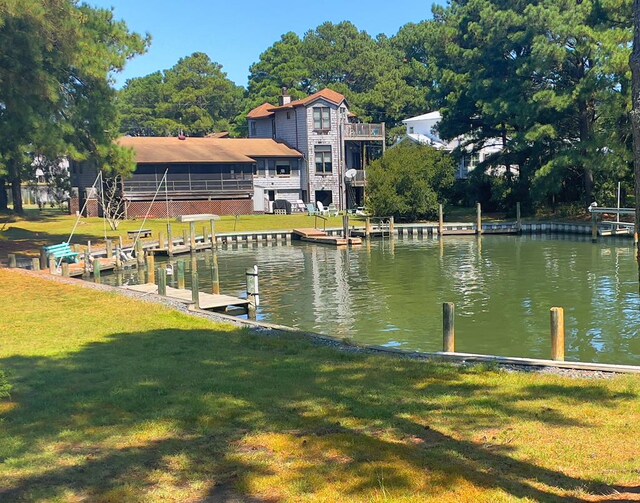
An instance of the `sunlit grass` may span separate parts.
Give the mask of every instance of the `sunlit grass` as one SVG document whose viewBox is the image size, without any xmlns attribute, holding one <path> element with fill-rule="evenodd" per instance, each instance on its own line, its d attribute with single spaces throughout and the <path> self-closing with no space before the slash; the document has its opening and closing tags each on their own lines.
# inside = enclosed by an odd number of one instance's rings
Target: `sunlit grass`
<svg viewBox="0 0 640 503">
<path fill-rule="evenodd" d="M 597 500 L 615 490 L 632 499 L 640 468 L 637 440 L 640 436 L 640 380 L 634 376 L 598 381 L 500 372 L 490 368 L 460 369 L 453 366 L 339 352 L 314 345 L 295 335 L 257 335 L 114 295 L 53 282 L 0 268 L 0 295 L 4 308 L 0 323 L 0 364 L 14 386 L 10 401 L 0 401 L 0 500 L 93 501 L 195 501 L 245 495 L 268 501 L 556 501 Z"/>
</svg>

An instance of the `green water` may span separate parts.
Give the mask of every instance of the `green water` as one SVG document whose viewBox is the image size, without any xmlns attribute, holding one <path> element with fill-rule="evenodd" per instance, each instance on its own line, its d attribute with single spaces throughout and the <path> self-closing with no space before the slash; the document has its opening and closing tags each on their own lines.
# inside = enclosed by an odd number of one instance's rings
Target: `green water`
<svg viewBox="0 0 640 503">
<path fill-rule="evenodd" d="M 442 302 L 454 302 L 456 306 L 456 349 L 461 352 L 546 358 L 550 356 L 549 307 L 558 306 L 565 308 L 567 359 L 575 361 L 640 364 L 640 303 L 633 246 L 629 241 L 616 240 L 597 244 L 576 237 L 552 236 L 517 237 L 513 236 L 461 237 L 450 236 L 442 241 L 430 238 L 374 242 L 357 249 L 336 249 L 332 247 L 298 243 L 290 245 L 230 245 L 218 251 L 222 294 L 242 296 L 245 289 L 244 269 L 257 264 L 260 270 L 261 304 L 258 319 L 368 343 L 413 350 L 437 351 L 442 349 Z M 197 255 L 201 291 L 209 290 L 211 253 Z M 136 272 L 124 281 L 137 282 Z"/>
</svg>

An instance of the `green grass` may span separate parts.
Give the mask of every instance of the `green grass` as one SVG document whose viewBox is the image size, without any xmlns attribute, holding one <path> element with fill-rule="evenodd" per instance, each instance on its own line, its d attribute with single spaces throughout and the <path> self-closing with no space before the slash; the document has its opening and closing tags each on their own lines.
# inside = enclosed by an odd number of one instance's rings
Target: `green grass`
<svg viewBox="0 0 640 503">
<path fill-rule="evenodd" d="M 341 352 L 313 345 L 297 335 L 257 335 L 117 296 L 53 282 L 21 272 L 0 269 L 0 299 L 4 307 L 0 323 L 0 364 L 13 386 L 10 400 L 0 401 L 0 501 L 221 501 L 244 495 L 259 501 L 599 501 L 618 490 L 621 502 L 636 497 L 640 464 L 636 449 L 640 431 L 640 379 L 631 376 L 604 381 L 573 380 L 550 376 L 506 373 L 484 366 L 464 370 L 452 366 Z"/>
</svg>

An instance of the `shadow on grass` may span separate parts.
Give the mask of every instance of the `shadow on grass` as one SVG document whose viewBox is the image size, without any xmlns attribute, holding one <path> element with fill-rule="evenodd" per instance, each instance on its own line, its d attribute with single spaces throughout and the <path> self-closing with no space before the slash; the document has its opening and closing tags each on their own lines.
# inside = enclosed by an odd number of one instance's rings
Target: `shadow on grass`
<svg viewBox="0 0 640 503">
<path fill-rule="evenodd" d="M 249 492 L 252 477 L 273 475 L 277 465 L 260 461 L 260 449 L 243 440 L 259 433 L 294 436 L 303 447 L 309 439 L 325 443 L 335 454 L 290 467 L 299 486 L 308 480 L 332 484 L 328 471 L 346 471 L 355 481 L 346 492 L 355 497 L 380 485 L 379 463 L 385 464 L 384 481 L 387 491 L 411 491 L 412 482 L 406 472 L 395 467 L 397 462 L 415 472 L 430 472 L 432 493 L 449 490 L 462 480 L 482 488 L 499 488 L 514 497 L 548 501 L 579 501 L 545 492 L 542 485 L 562 489 L 606 492 L 609 488 L 511 457 L 509 445 L 493 445 L 456 438 L 429 425 L 430 414 L 445 413 L 453 426 L 470 429 L 506 426 L 512 421 L 533 419 L 530 411 L 504 396 L 496 386 L 466 382 L 464 373 L 455 367 L 378 359 L 340 353 L 286 337 L 259 337 L 243 332 L 186 331 L 168 330 L 144 333 L 115 334 L 108 342 L 91 344 L 63 359 L 10 357 L 0 360 L 0 367 L 9 371 L 13 382 L 15 406 L 2 415 L 5 441 L 0 433 L 0 462 L 16 473 L 0 484 L 0 501 L 62 497 L 70 491 L 92 498 L 123 487 L 133 488 L 134 494 L 153 487 L 161 473 L 170 474 L 177 487 L 199 482 L 213 501 Z M 607 394 L 606 388 L 588 387 L 581 393 L 568 386 L 534 386 L 526 392 L 537 398 L 571 392 L 574 401 L 600 400 L 605 408 L 628 396 Z M 535 419 L 559 427 L 584 425 L 557 412 Z M 39 463 L 43 452 L 54 458 L 35 470 L 19 472 L 28 463 Z"/>
</svg>

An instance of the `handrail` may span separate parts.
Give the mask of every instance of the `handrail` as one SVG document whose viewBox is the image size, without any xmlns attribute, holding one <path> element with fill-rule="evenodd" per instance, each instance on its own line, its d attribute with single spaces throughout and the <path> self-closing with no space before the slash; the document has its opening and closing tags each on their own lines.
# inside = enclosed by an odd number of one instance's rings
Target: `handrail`
<svg viewBox="0 0 640 503">
<path fill-rule="evenodd" d="M 328 219 L 325 217 L 321 215 L 315 214 L 314 217 L 315 217 L 314 224 L 314 228 L 318 229 L 317 222 L 318 217 L 324 221 L 323 226 L 323 231 L 326 231 L 326 223 Z"/>
</svg>

